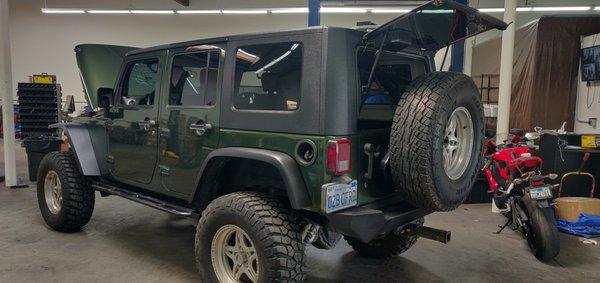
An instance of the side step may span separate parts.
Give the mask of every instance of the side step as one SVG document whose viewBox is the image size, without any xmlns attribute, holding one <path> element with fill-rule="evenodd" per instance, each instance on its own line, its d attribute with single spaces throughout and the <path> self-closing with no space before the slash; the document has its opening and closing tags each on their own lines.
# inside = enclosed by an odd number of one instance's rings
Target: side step
<svg viewBox="0 0 600 283">
<path fill-rule="evenodd" d="M 130 200 L 162 211 L 181 216 L 194 218 L 195 219 L 199 218 L 199 215 L 192 209 L 159 200 L 159 199 L 138 193 L 126 190 L 113 186 L 97 182 L 95 182 L 91 185 L 94 189 L 107 194 L 119 196 Z"/>
</svg>

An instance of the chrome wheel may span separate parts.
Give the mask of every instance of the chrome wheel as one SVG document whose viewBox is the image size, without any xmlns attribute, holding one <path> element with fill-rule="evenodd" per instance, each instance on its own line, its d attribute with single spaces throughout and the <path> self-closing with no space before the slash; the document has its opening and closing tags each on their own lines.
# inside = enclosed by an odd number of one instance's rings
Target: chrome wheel
<svg viewBox="0 0 600 283">
<path fill-rule="evenodd" d="M 442 153 L 443 157 L 443 165 L 446 175 L 452 180 L 457 180 L 464 174 L 469 164 L 472 152 L 474 136 L 474 130 L 472 118 L 468 110 L 464 107 L 458 107 L 451 114 L 446 126 Z"/>
<path fill-rule="evenodd" d="M 258 282 L 259 266 L 256 250 L 253 243 L 247 233 L 237 226 L 229 224 L 222 227 L 218 230 L 213 238 L 211 245 L 211 256 L 213 268 L 217 277 L 220 282 Z"/>
<path fill-rule="evenodd" d="M 63 201 L 62 190 L 62 186 L 57 171 L 51 170 L 47 172 L 44 182 L 44 190 L 45 200 L 48 208 L 52 214 L 58 214 L 61 209 Z"/>
</svg>

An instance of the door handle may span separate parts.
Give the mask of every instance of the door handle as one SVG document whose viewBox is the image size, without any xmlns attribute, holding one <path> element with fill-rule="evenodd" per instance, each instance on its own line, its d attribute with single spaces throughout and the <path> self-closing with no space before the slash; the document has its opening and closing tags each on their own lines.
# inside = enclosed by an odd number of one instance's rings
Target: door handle
<svg viewBox="0 0 600 283">
<path fill-rule="evenodd" d="M 152 127 L 156 126 L 156 121 L 154 120 L 148 119 L 150 118 L 146 118 L 143 120 L 138 121 L 138 125 L 143 129 L 146 131 L 147 131 Z"/>
<path fill-rule="evenodd" d="M 198 121 L 198 122 L 189 126 L 189 129 L 195 131 L 198 136 L 201 136 L 208 132 L 210 132 L 212 129 L 212 125 L 203 121 Z"/>
</svg>

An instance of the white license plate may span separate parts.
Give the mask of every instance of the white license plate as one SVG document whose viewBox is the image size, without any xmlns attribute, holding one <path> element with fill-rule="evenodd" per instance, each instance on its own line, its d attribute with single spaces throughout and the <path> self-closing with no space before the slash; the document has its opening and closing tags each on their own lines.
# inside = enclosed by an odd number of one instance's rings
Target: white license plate
<svg viewBox="0 0 600 283">
<path fill-rule="evenodd" d="M 343 209 L 357 205 L 357 182 L 358 181 L 354 180 L 348 184 L 333 184 L 327 185 L 323 188 L 324 192 L 324 209 L 326 213 L 329 213 Z"/>
<path fill-rule="evenodd" d="M 534 188 L 531 188 L 529 191 L 530 197 L 533 199 L 545 199 L 552 198 L 552 192 L 550 188 L 551 187 L 538 187 Z"/>
</svg>

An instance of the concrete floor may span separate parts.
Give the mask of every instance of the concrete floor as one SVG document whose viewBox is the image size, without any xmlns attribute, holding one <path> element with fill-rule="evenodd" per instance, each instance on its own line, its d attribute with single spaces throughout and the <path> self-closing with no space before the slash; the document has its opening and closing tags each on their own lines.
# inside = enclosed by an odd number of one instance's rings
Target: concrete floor
<svg viewBox="0 0 600 283">
<path fill-rule="evenodd" d="M 35 189 L 33 185 L 25 189 L 8 189 L 0 186 L 0 282 L 198 282 L 193 257 L 194 228 L 188 219 L 180 219 L 117 197 L 97 198 L 95 214 L 82 232 L 70 234 L 57 233 L 46 227 L 38 211 Z M 308 247 L 309 282 L 502 282 L 543 281 L 600 282 L 600 246 L 584 244 L 576 237 L 561 235 L 562 250 L 555 262 L 548 264 L 539 263 L 528 250 L 525 241 L 511 230 L 498 235 L 492 233 L 504 221 L 502 216 L 490 212 L 489 205 L 464 205 L 450 213 L 438 213 L 426 217 L 426 224 L 436 228 L 452 230 L 452 242 L 446 245 L 423 239 L 401 257 L 388 261 L 360 258 L 344 241 L 331 252 Z M 19 176 L 26 179 L 27 173 L 24 150 L 17 148 Z"/>
</svg>

